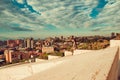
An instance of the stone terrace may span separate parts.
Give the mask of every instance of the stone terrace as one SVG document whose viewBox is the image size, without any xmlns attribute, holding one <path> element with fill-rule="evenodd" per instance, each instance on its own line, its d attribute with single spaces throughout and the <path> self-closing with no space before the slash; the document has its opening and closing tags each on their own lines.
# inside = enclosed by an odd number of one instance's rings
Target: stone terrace
<svg viewBox="0 0 120 80">
<path fill-rule="evenodd" d="M 118 74 L 118 62 L 119 58 L 118 53 L 118 47 L 111 47 L 106 49 L 95 51 L 84 53 L 77 55 L 65 57 L 57 59 L 47 61 L 43 62 L 27 64 L 15 66 L 7 68 L 1 68 L 0 71 L 0 76 L 1 74 L 0 80 L 117 80 Z"/>
</svg>

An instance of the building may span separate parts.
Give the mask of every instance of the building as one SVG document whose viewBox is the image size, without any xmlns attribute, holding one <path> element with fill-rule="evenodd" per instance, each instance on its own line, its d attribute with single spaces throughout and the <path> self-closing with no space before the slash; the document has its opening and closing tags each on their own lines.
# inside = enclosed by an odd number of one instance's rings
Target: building
<svg viewBox="0 0 120 80">
<path fill-rule="evenodd" d="M 9 63 L 20 62 L 18 61 L 24 59 L 22 57 L 22 53 L 18 52 L 20 51 L 9 50 L 5 50 L 4 52 L 5 58 L 6 63 Z"/>
<path fill-rule="evenodd" d="M 14 40 L 7 40 L 7 46 L 10 47 L 15 47 L 16 44 Z"/>
<path fill-rule="evenodd" d="M 12 50 L 5 50 L 4 52 L 6 63 L 12 63 L 12 52 L 15 52 Z"/>
<path fill-rule="evenodd" d="M 54 47 L 42 47 L 42 53 L 50 53 L 54 52 Z"/>
<path fill-rule="evenodd" d="M 26 48 L 27 46 L 27 39 L 24 39 L 23 43 L 23 47 Z"/>
<path fill-rule="evenodd" d="M 4 60 L 5 59 L 4 54 L 4 50 L 0 50 L 0 60 Z"/>
<path fill-rule="evenodd" d="M 34 39 L 32 38 L 28 38 L 24 40 L 24 47 L 27 48 L 34 48 Z"/>
<path fill-rule="evenodd" d="M 30 44 L 31 42 L 30 46 L 31 44 L 30 48 L 34 48 L 34 41 L 32 37 L 31 39 L 31 40 Z"/>
<path fill-rule="evenodd" d="M 111 33 L 111 38 L 115 38 L 115 33 L 113 33 L 115 32 Z"/>
<path fill-rule="evenodd" d="M 0 54 L 0 67 L 4 61 L 5 62 L 4 58 L 5 60 L 4 54 Z"/>
<path fill-rule="evenodd" d="M 40 51 L 42 47 L 42 43 L 38 41 L 35 43 L 36 47 L 35 45 L 36 49 L 40 49 Z"/>
<path fill-rule="evenodd" d="M 7 40 L 7 46 L 10 47 L 15 47 L 19 46 L 22 42 L 22 40 L 18 39 L 16 40 Z"/>
<path fill-rule="evenodd" d="M 31 39 L 29 37 L 27 40 L 27 48 L 31 48 Z"/>
</svg>

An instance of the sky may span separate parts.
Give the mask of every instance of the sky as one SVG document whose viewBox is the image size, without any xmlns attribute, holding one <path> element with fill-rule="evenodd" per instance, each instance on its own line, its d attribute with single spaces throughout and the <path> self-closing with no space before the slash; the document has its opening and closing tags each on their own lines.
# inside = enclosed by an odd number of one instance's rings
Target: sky
<svg viewBox="0 0 120 80">
<path fill-rule="evenodd" d="M 0 39 L 17 38 L 29 37 L 40 38 L 50 37 L 57 36 L 62 36 L 60 35 L 66 36 L 73 35 L 77 36 L 92 35 L 107 35 L 111 33 L 112 32 L 120 32 L 120 0 L 0 0 Z"/>
</svg>

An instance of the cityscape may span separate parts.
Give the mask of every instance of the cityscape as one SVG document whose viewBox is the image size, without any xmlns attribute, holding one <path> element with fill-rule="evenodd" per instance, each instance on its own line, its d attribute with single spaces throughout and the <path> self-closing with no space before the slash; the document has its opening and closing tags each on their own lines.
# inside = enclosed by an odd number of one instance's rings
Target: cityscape
<svg viewBox="0 0 120 80">
<path fill-rule="evenodd" d="M 72 52 L 77 49 L 80 50 L 98 50 L 103 49 L 109 47 L 110 41 L 110 40 L 115 39 L 120 39 L 120 33 L 111 33 L 111 36 L 106 37 L 104 36 L 90 36 L 78 37 L 74 36 L 64 37 L 63 36 L 59 37 L 53 37 L 55 38 L 50 37 L 45 39 L 38 39 L 30 38 L 10 40 L 0 41 L 0 66 L 11 64 L 22 62 L 22 63 L 31 62 L 35 62 L 35 58 L 39 59 L 43 59 L 47 60 L 48 59 L 48 55 L 51 55 L 64 57 L 65 53 L 65 51 L 70 51 Z"/>
<path fill-rule="evenodd" d="M 0 0 L 0 76 L 0 80 L 120 80 L 120 16 L 120 0 Z"/>
</svg>

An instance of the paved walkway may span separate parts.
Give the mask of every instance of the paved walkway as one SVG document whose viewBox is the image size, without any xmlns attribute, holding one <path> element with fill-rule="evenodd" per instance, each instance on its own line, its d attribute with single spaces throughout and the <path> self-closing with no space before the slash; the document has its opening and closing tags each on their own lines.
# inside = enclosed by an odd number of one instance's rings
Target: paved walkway
<svg viewBox="0 0 120 80">
<path fill-rule="evenodd" d="M 115 52 L 118 50 L 116 48 L 112 48 L 110 49 L 102 50 L 93 52 L 91 53 L 87 53 L 79 55 L 67 57 L 68 58 L 64 59 L 68 61 L 64 62 L 61 64 L 55 67 L 49 69 L 43 72 L 38 73 L 33 75 L 33 76 L 23 79 L 24 80 L 106 80 L 111 66 L 115 56 Z"/>
</svg>

